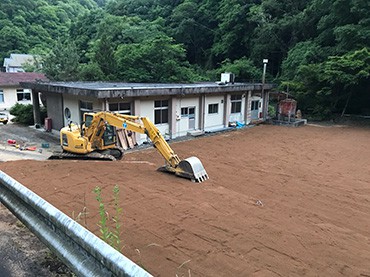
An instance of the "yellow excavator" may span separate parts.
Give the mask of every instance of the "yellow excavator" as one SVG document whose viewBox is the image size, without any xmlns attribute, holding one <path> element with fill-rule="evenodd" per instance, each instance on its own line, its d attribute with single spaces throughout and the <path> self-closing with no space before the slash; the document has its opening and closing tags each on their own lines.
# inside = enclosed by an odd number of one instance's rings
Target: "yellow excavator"
<svg viewBox="0 0 370 277">
<path fill-rule="evenodd" d="M 84 113 L 84 120 L 80 127 L 78 124 L 70 123 L 60 131 L 60 141 L 63 152 L 59 153 L 55 153 L 48 159 L 83 159 L 106 160 L 117 160 L 122 158 L 124 149 L 117 147 L 116 134 L 116 128 L 120 128 L 134 132 L 145 134 L 149 137 L 154 146 L 164 158 L 166 162 L 164 166 L 161 167 L 157 170 L 173 173 L 179 176 L 198 182 L 206 181 L 209 178 L 200 160 L 196 157 L 192 157 L 182 160 L 175 153 L 168 144 L 156 126 L 146 117 L 133 116 L 103 111 L 104 112 L 88 113 Z"/>
</svg>

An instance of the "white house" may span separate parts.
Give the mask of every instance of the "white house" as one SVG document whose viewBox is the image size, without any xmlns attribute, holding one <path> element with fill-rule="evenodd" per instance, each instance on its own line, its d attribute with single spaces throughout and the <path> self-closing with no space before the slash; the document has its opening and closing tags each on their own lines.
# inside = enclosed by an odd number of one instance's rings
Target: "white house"
<svg viewBox="0 0 370 277">
<path fill-rule="evenodd" d="M 25 72 L 24 66 L 27 65 L 35 65 L 38 56 L 26 54 L 10 54 L 10 57 L 4 59 L 3 67 L 5 68 L 5 72 Z"/>
<path fill-rule="evenodd" d="M 162 133 L 172 139 L 195 131 L 199 132 L 210 132 L 227 128 L 232 124 L 238 122 L 244 124 L 249 124 L 262 119 L 263 100 L 262 93 L 267 93 L 272 88 L 272 84 L 265 84 L 263 91 L 261 83 L 252 84 L 248 83 L 233 83 L 163 84 L 113 83 L 91 82 L 64 82 L 46 83 L 42 82 L 32 83 L 21 83 L 25 88 L 32 89 L 33 93 L 41 92 L 46 99 L 47 112 L 52 121 L 52 128 L 58 130 L 65 126 L 70 121 L 81 123 L 84 112 L 105 110 L 134 115 L 144 116 L 153 121 Z M 138 135 L 138 143 L 143 142 L 147 137 Z"/>
<path fill-rule="evenodd" d="M 0 72 L 0 110 L 2 111 L 9 110 L 13 105 L 17 103 L 26 104 L 32 104 L 32 96 L 31 89 L 22 87 L 20 84 L 22 82 L 34 82 L 38 80 L 47 80 L 44 74 L 38 73 L 24 73 L 26 72 L 18 73 L 14 73 Z"/>
</svg>

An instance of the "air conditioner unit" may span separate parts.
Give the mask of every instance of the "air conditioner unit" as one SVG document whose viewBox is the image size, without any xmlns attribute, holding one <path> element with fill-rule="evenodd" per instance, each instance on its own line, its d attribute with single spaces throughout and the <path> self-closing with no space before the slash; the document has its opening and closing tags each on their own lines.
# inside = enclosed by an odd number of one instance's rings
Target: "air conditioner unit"
<svg viewBox="0 0 370 277">
<path fill-rule="evenodd" d="M 221 82 L 226 84 L 229 83 L 230 83 L 234 84 L 235 74 L 227 72 L 225 73 L 221 73 Z"/>
</svg>

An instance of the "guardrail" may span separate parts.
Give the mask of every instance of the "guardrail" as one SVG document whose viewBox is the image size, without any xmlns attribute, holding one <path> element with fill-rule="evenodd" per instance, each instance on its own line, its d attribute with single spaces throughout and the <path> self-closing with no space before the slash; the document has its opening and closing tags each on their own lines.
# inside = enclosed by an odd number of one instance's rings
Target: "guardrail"
<svg viewBox="0 0 370 277">
<path fill-rule="evenodd" d="M 146 277 L 153 276 L 116 250 L 79 224 L 46 201 L 0 170 L 0 201 L 26 226 L 46 245 L 78 276 L 125 276 Z"/>
</svg>

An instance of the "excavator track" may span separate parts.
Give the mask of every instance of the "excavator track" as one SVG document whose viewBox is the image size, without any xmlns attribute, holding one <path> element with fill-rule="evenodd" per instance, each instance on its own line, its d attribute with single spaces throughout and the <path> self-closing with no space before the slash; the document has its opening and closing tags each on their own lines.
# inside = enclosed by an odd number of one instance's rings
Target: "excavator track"
<svg viewBox="0 0 370 277">
<path fill-rule="evenodd" d="M 124 151 L 123 148 L 117 147 L 115 148 L 108 149 L 98 152 L 100 151 L 95 151 L 90 153 L 84 154 L 77 154 L 65 151 L 61 152 L 55 153 L 47 159 L 52 160 L 60 159 L 81 160 L 95 160 L 110 161 L 114 161 L 122 159 Z"/>
<path fill-rule="evenodd" d="M 103 154 L 96 152 L 89 153 L 85 154 L 77 154 L 66 152 L 62 152 L 58 153 L 55 153 L 48 158 L 50 160 L 68 159 L 71 160 L 92 160 L 111 161 L 116 161 L 117 159 L 112 155 L 107 154 Z"/>
</svg>

